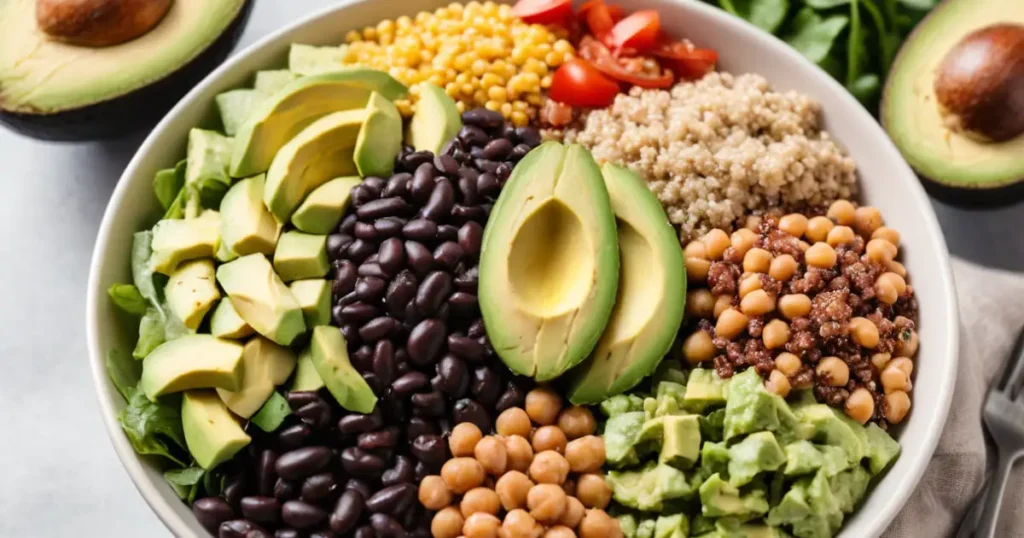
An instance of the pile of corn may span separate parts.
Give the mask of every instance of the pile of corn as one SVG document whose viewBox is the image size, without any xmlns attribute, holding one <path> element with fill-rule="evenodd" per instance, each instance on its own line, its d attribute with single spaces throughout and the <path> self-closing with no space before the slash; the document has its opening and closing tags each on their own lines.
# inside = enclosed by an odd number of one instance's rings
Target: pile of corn
<svg viewBox="0 0 1024 538">
<path fill-rule="evenodd" d="M 509 6 L 488 2 L 470 2 L 465 5 L 454 3 L 430 13 L 422 12 L 412 18 L 404 16 L 348 33 L 343 51 L 343 63 L 387 71 L 398 80 L 410 86 L 414 102 L 418 95 L 417 82 L 428 81 L 442 88 L 457 102 L 460 111 L 481 106 L 500 112 L 518 126 L 526 125 L 537 113 L 543 102 L 543 92 L 551 85 L 551 75 L 558 66 L 574 56 L 573 47 L 559 31 L 540 25 L 526 24 L 512 15 Z M 395 103 L 404 116 L 412 115 L 413 101 L 400 101 Z"/>
</svg>

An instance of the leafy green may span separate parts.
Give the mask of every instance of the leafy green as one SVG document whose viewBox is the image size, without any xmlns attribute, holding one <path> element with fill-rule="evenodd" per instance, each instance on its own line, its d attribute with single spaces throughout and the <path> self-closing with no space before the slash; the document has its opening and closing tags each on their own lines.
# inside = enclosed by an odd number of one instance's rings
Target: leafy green
<svg viewBox="0 0 1024 538">
<path fill-rule="evenodd" d="M 157 293 L 157 288 L 154 282 L 154 273 L 149 261 L 152 254 L 152 232 L 147 230 L 135 233 L 133 237 L 133 244 L 131 254 L 131 267 L 134 284 L 142 296 L 148 300 L 157 310 L 162 310 L 159 305 L 161 300 Z"/>
<path fill-rule="evenodd" d="M 194 465 L 180 469 L 174 469 L 164 472 L 164 477 L 174 490 L 178 496 L 189 504 L 193 502 L 202 484 L 205 472 L 202 468 Z"/>
<path fill-rule="evenodd" d="M 131 359 L 118 349 L 113 349 L 108 352 L 106 359 L 106 367 L 108 375 L 116 388 L 121 395 L 126 401 L 130 399 L 136 390 L 135 388 L 141 376 L 141 367 L 137 361 Z"/>
<path fill-rule="evenodd" d="M 183 432 L 180 412 L 178 407 L 165 402 L 151 402 L 142 391 L 134 389 L 119 417 L 120 423 L 135 451 L 140 454 L 161 456 L 182 467 L 186 465 L 187 450 Z"/>
<path fill-rule="evenodd" d="M 169 210 L 179 195 L 185 182 L 185 177 L 186 161 L 182 160 L 173 168 L 159 170 L 154 177 L 153 184 L 154 193 L 164 209 Z"/>
<path fill-rule="evenodd" d="M 149 306 L 148 302 L 134 285 L 130 284 L 123 284 L 119 283 L 111 286 L 108 290 L 108 294 L 116 305 L 123 310 L 131 314 L 142 315 L 146 312 Z"/>
<path fill-rule="evenodd" d="M 149 308 L 141 319 L 139 327 L 139 337 L 132 355 L 136 358 L 140 360 L 145 358 L 157 347 L 166 341 L 164 321 L 158 311 L 154 308 Z"/>
<path fill-rule="evenodd" d="M 769 32 L 775 32 L 783 22 L 789 7 L 789 0 L 721 0 L 722 7 L 731 13 L 748 21 L 762 29 Z"/>
<path fill-rule="evenodd" d="M 193 332 L 167 308 L 160 293 L 166 283 L 166 276 L 155 274 L 149 262 L 151 254 L 152 231 L 134 233 L 131 261 L 133 280 L 138 291 L 149 303 L 140 321 L 139 332 L 139 340 L 133 353 L 136 358 L 143 359 L 154 349 L 162 343 Z"/>
<path fill-rule="evenodd" d="M 252 423 L 261 429 L 267 432 L 273 432 L 278 428 L 291 413 L 291 409 L 286 399 L 275 391 L 259 410 L 251 419 Z"/>
<path fill-rule="evenodd" d="M 819 64 L 828 57 L 838 36 L 847 26 L 849 18 L 844 15 L 834 15 L 824 19 L 811 8 L 804 8 L 798 13 L 793 22 L 793 33 L 785 37 L 785 41 L 795 49 L 814 63 Z"/>
</svg>

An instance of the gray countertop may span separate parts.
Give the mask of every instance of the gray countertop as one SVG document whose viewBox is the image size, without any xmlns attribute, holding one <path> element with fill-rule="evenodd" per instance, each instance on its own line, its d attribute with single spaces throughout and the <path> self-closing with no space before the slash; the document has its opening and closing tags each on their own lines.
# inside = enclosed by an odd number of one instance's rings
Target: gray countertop
<svg viewBox="0 0 1024 538">
<path fill-rule="evenodd" d="M 6 416 L 0 451 L 0 536 L 62 537 L 66 536 L 145 537 L 169 535 L 136 491 L 116 457 L 103 426 L 87 364 L 83 317 L 88 266 L 101 217 L 118 177 L 146 133 L 100 143 L 64 144 L 43 143 L 0 130 L 0 274 L 0 356 L 7 369 L 0 379 L 0 400 Z M 1024 273 L 1024 205 L 989 211 L 964 211 L 937 202 L 933 203 L 954 254 L 981 264 Z M 258 2 L 241 42 L 244 46 L 308 12 L 330 4 L 332 0 L 306 0 L 302 2 Z"/>
</svg>

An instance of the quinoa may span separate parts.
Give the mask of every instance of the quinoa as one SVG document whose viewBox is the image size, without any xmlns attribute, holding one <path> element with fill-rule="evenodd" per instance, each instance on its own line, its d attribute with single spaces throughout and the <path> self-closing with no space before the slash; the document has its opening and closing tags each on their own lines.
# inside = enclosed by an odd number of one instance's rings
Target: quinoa
<svg viewBox="0 0 1024 538">
<path fill-rule="evenodd" d="M 627 94 L 619 95 L 611 107 L 589 112 L 580 128 L 566 130 L 564 142 L 576 142 L 588 147 L 599 162 L 609 161 L 624 165 L 644 176 L 685 243 L 715 228 L 731 229 L 736 222 L 753 211 L 776 207 L 788 210 L 825 205 L 839 198 L 850 198 L 856 193 L 855 162 L 820 126 L 820 106 L 809 97 L 795 92 L 773 92 L 765 78 L 756 74 L 733 75 L 716 71 L 695 82 L 680 83 L 669 90 L 647 90 L 635 87 Z"/>
</svg>

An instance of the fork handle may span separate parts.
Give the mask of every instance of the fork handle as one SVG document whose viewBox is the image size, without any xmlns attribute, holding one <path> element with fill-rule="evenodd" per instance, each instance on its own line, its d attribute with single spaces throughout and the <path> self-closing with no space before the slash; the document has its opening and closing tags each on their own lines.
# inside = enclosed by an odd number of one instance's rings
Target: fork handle
<svg viewBox="0 0 1024 538">
<path fill-rule="evenodd" d="M 995 538 L 1000 510 L 1004 493 L 1013 464 L 1017 458 L 1018 454 L 1007 454 L 1002 450 L 997 467 L 992 477 L 992 482 L 984 503 L 984 509 L 976 527 L 975 538 Z"/>
</svg>

